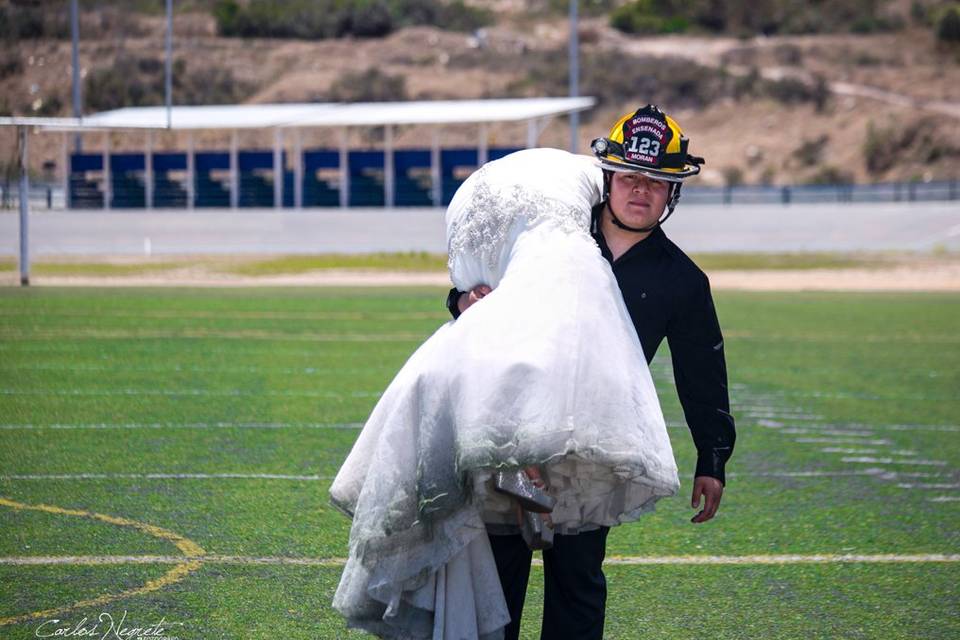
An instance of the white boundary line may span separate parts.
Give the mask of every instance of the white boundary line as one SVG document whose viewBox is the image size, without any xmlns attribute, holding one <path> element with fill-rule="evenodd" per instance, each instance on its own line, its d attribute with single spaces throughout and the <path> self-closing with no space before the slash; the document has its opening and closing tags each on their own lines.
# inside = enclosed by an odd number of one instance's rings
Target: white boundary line
<svg viewBox="0 0 960 640">
<path fill-rule="evenodd" d="M 104 423 L 82 424 L 0 424 L 0 430 L 92 430 L 115 429 L 155 429 L 172 428 L 195 429 L 225 429 L 232 428 L 255 429 L 274 429 L 297 428 L 324 429 L 361 429 L 365 423 L 361 422 L 319 423 L 289 423 L 285 422 L 265 423 L 249 422 L 251 423 L 214 422 L 212 423 Z"/>
<path fill-rule="evenodd" d="M 822 423 L 806 424 L 802 427 L 793 427 L 781 422 L 773 420 L 758 420 L 756 425 L 789 433 L 800 433 L 799 429 L 806 429 L 812 432 L 825 432 L 829 430 L 835 430 L 839 433 L 857 434 L 857 430 L 922 431 L 960 432 L 960 425 L 934 425 L 912 424 L 877 424 L 855 423 Z"/>
<path fill-rule="evenodd" d="M 118 340 L 144 340 L 148 339 L 177 340 L 209 339 L 240 340 L 254 340 L 324 342 L 370 342 L 375 343 L 398 342 L 422 342 L 429 337 L 430 331 L 423 334 L 341 334 L 319 333 L 289 333 L 248 330 L 227 331 L 219 330 L 204 331 L 188 330 L 180 332 L 142 330 L 138 331 L 98 330 L 91 329 L 86 331 L 56 331 L 44 330 L 22 331 L 0 331 L 0 340 L 7 341 L 61 340 L 67 341 Z"/>
<path fill-rule="evenodd" d="M 100 391 L 96 390 L 62 389 L 28 389 L 24 390 L 12 389 L 0 389 L 0 395 L 11 396 L 60 396 L 93 397 L 156 396 L 168 397 L 187 396 L 210 397 L 242 397 L 261 396 L 284 397 L 305 397 L 334 399 L 339 398 L 359 398 L 380 397 L 382 391 L 357 391 L 340 393 L 335 392 L 287 391 L 272 390 L 253 392 L 239 389 L 219 391 L 200 389 L 181 389 L 177 390 L 163 389 L 120 389 Z"/>
<path fill-rule="evenodd" d="M 604 564 L 611 565 L 767 565 L 800 564 L 867 563 L 960 563 L 960 554 L 837 554 L 827 553 L 823 554 L 790 554 L 727 556 L 705 555 L 669 556 L 611 556 L 605 559 Z M 201 556 L 133 555 L 91 556 L 12 556 L 0 557 L 0 565 L 25 566 L 68 565 L 161 564 L 178 564 L 191 560 L 215 564 L 238 565 L 290 565 L 340 567 L 346 563 L 345 558 L 321 558 L 269 556 L 265 557 L 210 554 Z M 533 564 L 542 566 L 542 560 L 534 559 Z"/>
<path fill-rule="evenodd" d="M 909 458 L 905 459 L 883 458 L 878 458 L 867 456 L 846 456 L 841 458 L 841 462 L 880 464 L 898 464 L 915 465 L 938 466 L 943 466 L 947 465 L 947 461 L 935 460 L 926 460 Z"/>
<path fill-rule="evenodd" d="M 335 476 L 259 473 L 158 473 L 87 473 L 65 474 L 14 474 L 0 475 L 0 480 L 97 480 L 130 479 L 259 479 L 305 481 L 323 481 L 332 480 Z M 726 473 L 728 477 L 847 477 L 856 476 L 875 477 L 886 480 L 892 480 L 900 478 L 953 478 L 951 473 L 911 472 L 890 471 L 880 468 L 859 470 L 823 471 L 812 470 L 808 471 L 731 472 Z M 948 484 L 935 484 L 929 488 L 960 488 L 960 485 Z M 909 488 L 923 488 L 929 485 L 917 484 Z"/>
<path fill-rule="evenodd" d="M 126 479 L 226 479 L 259 479 L 305 481 L 315 481 L 332 480 L 334 476 L 273 474 L 265 473 L 146 473 L 142 474 L 132 473 L 101 474 L 93 473 L 81 473 L 79 474 L 20 474 L 0 475 L 0 480 L 103 480 Z"/>
<path fill-rule="evenodd" d="M 378 313 L 374 311 L 367 312 L 347 311 L 282 312 L 272 311 L 185 311 L 143 310 L 134 312 L 116 311 L 102 311 L 44 310 L 44 317 L 93 318 L 99 320 L 103 318 L 130 318 L 138 320 L 145 318 L 161 319 L 266 320 L 314 321 L 319 320 L 380 320 L 451 319 L 447 311 L 420 312 L 418 311 Z M 8 308 L 0 310 L 0 317 L 25 317 L 34 315 L 34 311 L 19 309 Z"/>
<path fill-rule="evenodd" d="M 374 370 L 393 371 L 399 367 L 384 364 L 374 365 L 365 368 L 353 367 L 273 367 L 267 366 L 213 367 L 186 365 L 152 366 L 130 366 L 124 365 L 114 366 L 77 364 L 73 365 L 20 364 L 10 365 L 4 364 L 2 370 L 10 371 L 26 370 L 30 371 L 105 372 L 127 373 L 132 372 L 155 373 L 222 373 L 226 374 L 247 373 L 280 373 L 300 375 L 316 375 L 329 374 L 338 375 L 366 373 Z"/>
<path fill-rule="evenodd" d="M 812 443 L 835 444 L 879 445 L 889 445 L 893 443 L 889 440 L 885 439 L 864 439 L 854 438 L 832 437 L 807 437 L 803 438 L 793 438 L 796 443 Z"/>
</svg>

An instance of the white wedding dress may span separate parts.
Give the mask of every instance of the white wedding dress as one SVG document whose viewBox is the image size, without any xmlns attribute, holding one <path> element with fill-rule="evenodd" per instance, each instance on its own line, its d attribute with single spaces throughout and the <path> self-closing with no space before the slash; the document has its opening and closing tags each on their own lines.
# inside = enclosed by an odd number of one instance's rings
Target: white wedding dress
<svg viewBox="0 0 960 640">
<path fill-rule="evenodd" d="M 386 638 L 499 639 L 509 619 L 484 524 L 516 522 L 512 502 L 492 489 L 492 470 L 538 464 L 557 503 L 551 516 L 558 534 L 632 521 L 654 508 L 657 500 L 680 491 L 677 468 L 650 373 L 613 273 L 589 233 L 591 209 L 601 198 L 601 172 L 592 159 L 552 149 L 530 149 L 490 162 L 469 177 L 455 194 L 446 218 L 451 280 L 462 291 L 487 283 L 494 290 L 455 320 L 445 323 L 409 358 L 376 405 L 331 488 L 331 501 L 353 518 L 348 557 L 333 604 L 351 624 Z"/>
</svg>

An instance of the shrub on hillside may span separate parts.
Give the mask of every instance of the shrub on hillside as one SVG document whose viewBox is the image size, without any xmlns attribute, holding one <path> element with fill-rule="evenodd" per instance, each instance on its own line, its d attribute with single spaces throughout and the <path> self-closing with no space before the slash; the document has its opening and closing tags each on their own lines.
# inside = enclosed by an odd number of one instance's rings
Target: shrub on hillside
<svg viewBox="0 0 960 640">
<path fill-rule="evenodd" d="M 634 0 L 611 13 L 611 26 L 629 33 L 659 33 L 692 29 L 716 33 L 730 33 L 742 35 L 801 33 L 854 32 L 858 33 L 893 30 L 903 27 L 903 17 L 882 12 L 881 0 L 817 0 L 801 4 L 792 0 L 691 0 Z"/>
<path fill-rule="evenodd" d="M 325 99 L 332 102 L 371 102 L 402 101 L 408 99 L 404 76 L 396 76 L 385 73 L 376 68 L 371 67 L 363 71 L 357 72 L 345 72 L 338 77 L 331 86 Z"/>
<path fill-rule="evenodd" d="M 616 8 L 620 4 L 618 0 L 579 0 L 578 13 L 582 16 L 602 16 L 607 15 Z M 569 10 L 569 0 L 547 0 L 547 5 L 552 13 L 559 14 L 568 14 Z"/>
<path fill-rule="evenodd" d="M 822 165 L 812 174 L 807 178 L 807 183 L 811 184 L 828 185 L 843 185 L 852 184 L 856 181 L 853 174 L 830 165 Z"/>
<path fill-rule="evenodd" d="M 937 18 L 935 29 L 937 39 L 942 42 L 949 43 L 956 43 L 960 42 L 960 5 L 954 4 L 943 9 Z"/>
<path fill-rule="evenodd" d="M 902 163 L 908 162 L 931 163 L 942 159 L 960 156 L 960 148 L 929 119 L 919 119 L 912 122 L 884 128 L 875 126 L 873 122 L 869 122 L 862 149 L 866 168 L 871 174 L 881 174 Z"/>
<path fill-rule="evenodd" d="M 681 14 L 680 9 L 674 9 L 671 2 L 658 2 L 654 0 L 636 0 L 616 8 L 610 15 L 610 23 L 612 27 L 625 33 L 638 34 L 674 33 L 686 31 L 690 25 L 690 18 Z"/>
<path fill-rule="evenodd" d="M 8 77 L 21 74 L 25 68 L 18 52 L 12 51 L 9 57 L 0 61 L 0 79 L 4 79 Z"/>
<path fill-rule="evenodd" d="M 5 40 L 12 41 L 27 39 L 50 38 L 65 38 L 70 36 L 69 11 L 53 10 L 62 8 L 58 2 L 56 7 L 50 6 L 53 2 L 29 1 L 22 0 L 13 2 L 5 2 L 0 8 L 0 33 Z"/>
<path fill-rule="evenodd" d="M 85 105 L 96 112 L 130 106 L 143 106 L 163 104 L 165 97 L 164 65 L 160 59 L 129 57 L 118 57 L 112 66 L 93 69 L 87 77 L 84 89 Z M 188 67 L 183 59 L 174 61 L 173 76 L 173 96 L 175 104 L 225 104 L 240 101 L 252 92 L 252 87 L 236 80 L 229 69 L 214 67 Z"/>
<path fill-rule="evenodd" d="M 758 87 L 757 93 L 771 98 L 783 104 L 792 104 L 813 103 L 818 112 L 824 109 L 830 95 L 830 89 L 825 79 L 821 76 L 817 75 L 812 83 L 800 79 L 787 77 L 779 80 L 769 80 L 761 83 Z"/>
<path fill-rule="evenodd" d="M 756 70 L 744 76 L 734 76 L 724 70 L 700 65 L 687 59 L 646 56 L 633 56 L 607 51 L 583 51 L 581 55 L 581 94 L 596 97 L 600 105 L 621 103 L 626 99 L 655 102 L 675 110 L 679 108 L 703 108 L 725 98 L 741 99 L 768 98 L 786 104 L 813 104 L 821 110 L 830 95 L 826 82 L 818 78 L 812 85 L 795 79 L 774 81 L 763 79 Z M 568 64 L 565 50 L 530 52 L 523 57 L 529 71 L 524 81 L 509 87 L 512 95 L 566 95 L 568 79 Z M 518 63 L 508 60 L 502 60 L 497 64 L 502 67 Z"/>
<path fill-rule="evenodd" d="M 487 10 L 467 5 L 461 0 L 442 1 L 438 0 L 289 0 L 279 3 L 268 0 L 251 0 L 247 3 L 236 0 L 218 0 L 213 10 L 220 34 L 229 37 L 258 37 L 312 39 L 322 39 L 346 36 L 363 37 L 381 37 L 400 27 L 411 25 L 431 25 L 450 30 L 468 31 L 492 23 L 492 14 Z"/>
</svg>

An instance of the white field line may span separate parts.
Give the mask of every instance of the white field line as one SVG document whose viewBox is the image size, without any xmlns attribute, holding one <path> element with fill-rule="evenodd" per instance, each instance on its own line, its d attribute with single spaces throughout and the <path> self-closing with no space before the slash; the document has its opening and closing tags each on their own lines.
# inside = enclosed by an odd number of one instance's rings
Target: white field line
<svg viewBox="0 0 960 640">
<path fill-rule="evenodd" d="M 885 336 L 879 335 L 801 334 L 756 333 L 748 331 L 724 331 L 725 337 L 731 339 L 753 340 L 786 343 L 875 343 L 887 344 L 894 343 L 941 344 L 955 344 L 960 342 L 960 336 L 953 334 L 937 334 L 903 333 Z"/>
<path fill-rule="evenodd" d="M 254 429 L 275 429 L 298 428 L 323 429 L 359 429 L 364 426 L 364 422 L 322 423 L 296 423 L 278 422 L 274 423 L 240 422 L 215 422 L 211 423 L 106 423 L 84 424 L 0 424 L 0 430 L 89 430 L 112 429 L 159 429 L 170 428 L 193 429 L 226 429 L 231 428 Z"/>
<path fill-rule="evenodd" d="M 359 391 L 339 393 L 335 392 L 287 391 L 268 390 L 264 391 L 251 391 L 238 389 L 221 391 L 202 389 L 129 389 L 93 390 L 69 389 L 0 389 L 0 395 L 13 396 L 62 396 L 95 397 L 148 396 L 161 396 L 170 397 L 187 396 L 210 397 L 245 397 L 257 396 L 322 398 L 326 399 L 379 397 L 382 391 Z"/>
<path fill-rule="evenodd" d="M 953 476 L 949 473 L 891 471 L 883 468 L 869 468 L 871 469 L 832 471 L 821 470 L 801 471 L 738 472 L 734 471 L 725 473 L 727 477 L 839 477 L 862 476 L 873 476 L 886 480 L 893 480 L 901 477 L 920 478 L 947 478 Z"/>
<path fill-rule="evenodd" d="M 960 496 L 937 496 L 935 497 L 928 498 L 928 501 L 935 502 L 956 502 L 960 501 Z"/>
<path fill-rule="evenodd" d="M 744 417 L 758 420 L 763 419 L 769 420 L 773 419 L 788 420 L 797 420 L 812 421 L 823 420 L 822 416 L 816 414 L 802 413 L 788 413 L 781 411 L 770 410 L 762 411 L 757 411 L 743 410 L 734 403 L 733 406 L 733 412 L 735 416 Z"/>
<path fill-rule="evenodd" d="M 897 486 L 901 488 L 916 489 L 960 489 L 960 483 L 898 483 Z"/>
<path fill-rule="evenodd" d="M 354 348 L 344 343 L 325 342 L 303 348 L 284 348 L 276 344 L 259 344 L 250 342 L 238 344 L 228 349 L 214 347 L 206 344 L 202 354 L 208 358 L 215 356 L 223 356 L 234 359 L 239 355 L 259 355 L 264 354 L 276 357 L 302 357 L 313 362 L 324 359 L 333 358 L 341 359 L 345 357 L 343 352 L 335 352 L 334 348 Z M 0 351 L 16 351 L 17 353 L 68 354 L 77 354 L 84 350 L 97 349 L 94 353 L 100 355 L 99 345 L 51 343 L 39 342 L 6 342 L 0 339 Z M 129 354 L 144 354 L 152 358 L 158 352 L 165 356 L 170 350 L 170 344 L 162 342 L 138 342 L 124 346 L 124 353 Z M 377 348 L 383 350 L 394 349 L 399 353 L 409 355 L 409 345 L 401 343 L 385 343 Z"/>
<path fill-rule="evenodd" d="M 0 475 L 0 480 L 103 480 L 126 479 L 150 480 L 185 479 L 256 479 L 306 481 L 330 481 L 335 476 L 259 473 L 158 473 L 104 473 L 48 474 L 14 474 Z M 901 478 L 942 478 L 951 477 L 950 473 L 911 472 L 896 472 L 878 468 L 871 469 L 831 471 L 802 471 L 728 472 L 727 477 L 834 477 L 873 476 L 887 480 Z"/>
<path fill-rule="evenodd" d="M 302 375 L 332 374 L 339 376 L 350 374 L 367 373 L 374 370 L 389 371 L 398 369 L 400 365 L 394 366 L 372 364 L 368 367 L 361 368 L 355 367 L 272 367 L 268 366 L 218 367 L 183 365 L 162 366 L 96 365 L 48 365 L 40 364 L 8 365 L 4 364 L 0 369 L 4 371 L 13 371 L 26 370 L 33 371 L 94 372 L 109 372 L 126 373 L 133 372 L 156 373 L 279 373 Z"/>
<path fill-rule="evenodd" d="M 450 315 L 447 311 L 425 312 L 362 312 L 340 311 L 306 312 L 244 311 L 187 311 L 143 310 L 134 312 L 120 311 L 100 311 L 44 310 L 44 317 L 94 318 L 99 321 L 103 318 L 132 318 L 138 320 L 144 318 L 171 319 L 257 320 L 289 320 L 304 321 L 327 320 L 397 320 L 420 319 L 449 319 Z M 0 310 L 0 317 L 5 316 L 21 317 L 34 315 L 34 311 L 27 309 L 13 309 L 9 308 Z"/>
<path fill-rule="evenodd" d="M 794 438 L 794 442 L 800 443 L 844 444 L 871 445 L 888 445 L 892 444 L 890 440 L 884 439 L 867 439 L 853 438 L 831 437 L 808 437 L 806 438 Z"/>
<path fill-rule="evenodd" d="M 274 332 L 258 330 L 236 330 L 232 331 L 187 329 L 178 332 L 142 330 L 127 331 L 90 329 L 82 331 L 68 331 L 40 330 L 20 331 L 0 330 L 0 340 L 10 341 L 53 340 L 98 340 L 151 339 L 174 340 L 211 339 L 262 340 L 323 342 L 423 342 L 430 333 L 418 334 L 407 333 L 385 334 L 349 334 Z"/>
<path fill-rule="evenodd" d="M 318 481 L 333 480 L 334 476 L 273 474 L 265 473 L 146 473 L 142 474 L 132 473 L 82 473 L 78 474 L 22 474 L 0 475 L 0 480 L 104 480 L 127 479 L 159 480 L 176 479 L 254 479 L 304 481 Z"/>
<path fill-rule="evenodd" d="M 789 428 L 778 429 L 780 433 L 795 435 L 811 434 L 820 435 L 831 435 L 845 437 L 869 437 L 877 435 L 873 430 L 852 430 L 820 429 L 805 427 L 793 427 Z"/>
<path fill-rule="evenodd" d="M 800 428 L 807 429 L 811 432 L 821 432 L 825 430 L 837 430 L 841 433 L 857 433 L 853 430 L 860 429 L 900 431 L 927 431 L 960 432 L 960 425 L 934 425 L 912 424 L 888 424 L 842 423 L 822 423 L 806 425 Z M 799 433 L 799 431 L 787 431 L 792 428 L 781 422 L 772 420 L 758 420 L 757 425 L 792 433 Z"/>
<path fill-rule="evenodd" d="M 928 460 L 908 458 L 906 459 L 882 458 L 878 458 L 866 456 L 848 456 L 840 459 L 844 462 L 857 463 L 884 464 L 899 464 L 918 465 L 941 466 L 945 466 L 948 462 L 937 460 Z"/>
<path fill-rule="evenodd" d="M 931 425 L 909 424 L 896 424 L 892 425 L 850 425 L 853 426 L 869 426 L 876 429 L 896 431 L 928 431 L 951 432 L 960 432 L 960 425 Z"/>
<path fill-rule="evenodd" d="M 835 447 L 824 447 L 820 449 L 821 452 L 832 453 L 859 454 L 877 454 L 882 452 L 878 449 L 862 449 Z M 918 455 L 916 451 L 910 450 L 891 450 L 883 453 L 888 453 L 893 455 L 912 456 Z"/>
<path fill-rule="evenodd" d="M 298 423 L 292 422 L 250 423 L 215 422 L 213 423 L 116 423 L 68 424 L 56 423 L 47 425 L 26 423 L 20 424 L 0 424 L 0 430 L 81 430 L 104 429 L 162 429 L 166 428 L 197 429 L 235 428 L 260 429 L 310 428 L 317 429 L 361 429 L 365 423 L 361 422 L 326 423 Z M 669 429 L 688 429 L 685 422 L 673 421 L 666 424 Z"/>
<path fill-rule="evenodd" d="M 786 554 L 727 556 L 707 555 L 667 556 L 609 556 L 603 562 L 608 565 L 763 565 L 861 563 L 953 563 L 960 562 L 960 554 L 927 553 L 923 554 Z M 64 565 L 168 564 L 179 564 L 189 559 L 205 563 L 233 565 L 292 565 L 338 567 L 345 564 L 345 558 L 324 558 L 269 556 L 263 557 L 210 554 L 197 556 L 139 555 L 83 556 L 12 556 L 0 557 L 0 565 L 29 566 Z M 542 566 L 542 560 L 534 558 L 533 565 Z"/>
</svg>

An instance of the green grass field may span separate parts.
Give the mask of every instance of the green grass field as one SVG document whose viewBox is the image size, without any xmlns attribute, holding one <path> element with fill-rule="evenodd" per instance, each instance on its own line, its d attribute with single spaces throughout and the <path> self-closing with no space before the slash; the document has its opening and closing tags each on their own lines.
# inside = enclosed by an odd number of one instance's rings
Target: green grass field
<svg viewBox="0 0 960 640">
<path fill-rule="evenodd" d="M 167 620 L 168 634 L 186 640 L 218 638 L 358 638 L 329 606 L 345 553 L 349 522 L 327 503 L 327 488 L 379 394 L 416 346 L 448 318 L 437 289 L 10 289 L 0 289 L 0 638 L 29 638 L 108 613 L 131 628 Z M 608 554 L 633 560 L 610 564 L 606 638 L 707 639 L 951 639 L 960 637 L 960 303 L 958 295 L 754 294 L 719 292 L 715 296 L 725 334 L 738 441 L 719 515 L 704 525 L 689 523 L 694 449 L 673 392 L 666 344 L 653 365 L 681 474 L 681 496 L 660 502 L 656 512 L 610 533 Z M 541 569 L 533 568 L 523 637 L 538 638 Z M 729 562 L 643 564 L 637 558 L 724 556 Z M 177 558 L 199 547 L 207 558 L 189 566 Z M 783 554 L 796 554 L 799 562 L 776 561 Z M 44 557 L 41 564 L 22 564 L 25 557 Z M 885 557 L 842 560 L 842 554 Z"/>
<path fill-rule="evenodd" d="M 447 272 L 447 254 L 420 252 L 393 252 L 395 253 L 284 255 L 266 258 L 237 255 L 228 256 L 174 257 L 131 257 L 109 260 L 91 261 L 63 258 L 34 261 L 31 265 L 31 275 L 42 277 L 106 277 L 115 278 L 163 274 L 178 269 L 192 269 L 227 275 L 252 277 L 290 275 L 329 270 L 387 271 L 392 272 Z M 918 256 L 914 254 L 889 252 L 841 253 L 827 252 L 791 253 L 716 253 L 695 255 L 696 263 L 708 271 L 733 270 L 794 270 L 860 268 L 885 268 L 916 261 Z M 18 264 L 15 259 L 0 258 L 0 274 L 17 272 Z M 954 255 L 923 255 L 924 260 L 954 260 Z"/>
</svg>

